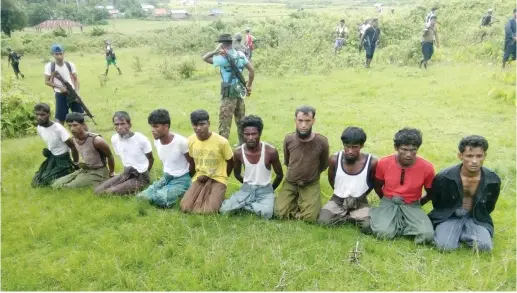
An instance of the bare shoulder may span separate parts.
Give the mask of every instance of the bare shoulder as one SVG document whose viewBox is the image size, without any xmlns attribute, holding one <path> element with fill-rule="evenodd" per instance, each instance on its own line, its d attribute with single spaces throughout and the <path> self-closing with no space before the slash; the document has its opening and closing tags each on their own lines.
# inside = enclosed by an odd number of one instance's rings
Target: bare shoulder
<svg viewBox="0 0 517 293">
<path fill-rule="evenodd" d="M 278 150 L 272 145 L 268 144 L 264 144 L 265 146 L 265 152 L 271 156 L 275 156 L 278 157 Z"/>
</svg>

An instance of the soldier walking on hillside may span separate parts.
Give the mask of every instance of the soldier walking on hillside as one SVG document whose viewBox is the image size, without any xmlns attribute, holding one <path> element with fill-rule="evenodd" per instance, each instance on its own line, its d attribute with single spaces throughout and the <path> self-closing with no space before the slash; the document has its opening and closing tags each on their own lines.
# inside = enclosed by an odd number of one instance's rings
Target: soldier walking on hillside
<svg viewBox="0 0 517 293">
<path fill-rule="evenodd" d="M 437 31 L 436 21 L 437 17 L 436 16 L 432 16 L 429 23 L 425 27 L 422 37 L 422 51 L 423 57 L 418 67 L 422 68 L 422 64 L 426 70 L 427 68 L 427 61 L 430 60 L 434 52 L 434 41 L 436 41 L 436 47 L 439 48 L 439 41 Z"/>
<path fill-rule="evenodd" d="M 236 50 L 232 47 L 233 40 L 231 34 L 221 34 L 217 41 L 220 45 L 213 51 L 206 54 L 202 59 L 215 67 L 220 67 L 220 72 L 222 80 L 221 87 L 221 101 L 219 117 L 219 134 L 227 139 L 229 138 L 231 128 L 232 116 L 235 116 L 235 123 L 238 129 L 240 121 L 245 117 L 245 110 L 244 97 L 250 95 L 254 78 L 254 70 L 244 53 Z M 248 80 L 246 85 L 242 84 L 238 75 L 242 76 L 242 72 L 245 67 L 248 71 Z M 239 145 L 243 143 L 242 133 L 238 131 Z"/>
<path fill-rule="evenodd" d="M 510 19 L 505 26 L 505 32 L 504 53 L 502 67 L 504 69 L 507 61 L 511 59 L 512 60 L 516 60 L 516 42 L 517 40 L 516 29 L 517 9 L 513 9 L 513 18 Z"/>
<path fill-rule="evenodd" d="M 9 46 L 7 49 L 8 53 L 8 66 L 11 65 L 15 74 L 17 79 L 19 78 L 19 76 L 20 74 L 23 79 L 24 77 L 19 68 L 19 62 L 21 58 L 21 57 L 17 52 L 13 51 L 12 50 Z"/>
<path fill-rule="evenodd" d="M 360 51 L 363 45 L 366 52 L 366 57 L 365 68 L 369 68 L 375 52 L 375 50 L 379 41 L 380 30 L 378 27 L 378 19 L 374 19 L 370 21 L 370 25 L 365 31 L 360 40 Z"/>
</svg>

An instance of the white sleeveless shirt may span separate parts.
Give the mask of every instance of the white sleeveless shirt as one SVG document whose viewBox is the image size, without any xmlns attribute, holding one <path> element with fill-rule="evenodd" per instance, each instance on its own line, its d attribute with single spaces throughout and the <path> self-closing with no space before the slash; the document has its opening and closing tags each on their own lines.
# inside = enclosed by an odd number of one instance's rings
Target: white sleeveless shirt
<svg viewBox="0 0 517 293">
<path fill-rule="evenodd" d="M 251 164 L 246 157 L 245 152 L 245 144 L 242 145 L 241 148 L 243 160 L 245 166 L 244 177 L 243 182 L 251 185 L 264 186 L 270 184 L 272 170 L 267 170 L 265 163 L 265 149 L 268 144 L 264 142 L 261 142 L 262 149 L 261 150 L 261 155 L 258 164 Z"/>
<path fill-rule="evenodd" d="M 335 195 L 341 198 L 357 198 L 364 194 L 368 190 L 371 188 L 368 185 L 368 171 L 371 158 L 371 155 L 369 154 L 366 162 L 362 169 L 358 174 L 352 175 L 345 172 L 342 165 L 342 159 L 343 151 L 340 151 L 338 155 L 338 165 L 337 165 L 334 183 L 334 195 Z"/>
</svg>

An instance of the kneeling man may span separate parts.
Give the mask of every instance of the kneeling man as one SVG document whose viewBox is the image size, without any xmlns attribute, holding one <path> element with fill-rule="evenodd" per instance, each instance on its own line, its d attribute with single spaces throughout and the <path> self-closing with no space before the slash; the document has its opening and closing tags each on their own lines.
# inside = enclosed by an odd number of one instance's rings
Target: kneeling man
<svg viewBox="0 0 517 293">
<path fill-rule="evenodd" d="M 116 154 L 121 158 L 124 169 L 123 173 L 107 180 L 95 188 L 94 192 L 97 194 L 108 194 L 119 195 L 134 194 L 150 183 L 150 178 L 149 171 L 151 170 L 154 160 L 152 152 L 152 147 L 147 137 L 140 133 L 131 131 L 131 119 L 128 113 L 124 111 L 120 111 L 115 113 L 112 119 L 117 134 L 114 134 L 111 139 L 113 148 Z"/>
<path fill-rule="evenodd" d="M 101 136 L 87 131 L 87 126 L 84 121 L 84 115 L 81 113 L 73 112 L 66 115 L 66 122 L 73 136 L 73 142 L 83 161 L 84 162 L 78 164 L 79 170 L 58 179 L 52 185 L 53 188 L 78 188 L 82 187 L 95 186 L 101 183 L 107 179 L 114 176 L 114 172 L 115 162 L 109 146 Z"/>
<path fill-rule="evenodd" d="M 332 155 L 329 159 L 328 179 L 331 186 L 334 190 L 333 195 L 329 201 L 321 210 L 318 220 L 319 224 L 334 225 L 341 224 L 349 221 L 361 225 L 368 219 L 369 211 L 367 196 L 373 188 L 373 183 L 375 176 L 375 170 L 377 163 L 377 159 L 370 154 L 361 152 L 367 137 L 363 129 L 356 127 L 347 127 L 341 135 L 344 150 Z"/>
<path fill-rule="evenodd" d="M 437 247 L 442 250 L 452 250 L 458 248 L 461 241 L 469 246 L 482 251 L 491 251 L 494 226 L 490 213 L 494 210 L 500 191 L 501 180 L 497 174 L 483 165 L 488 147 L 488 142 L 484 137 L 473 135 L 464 138 L 460 141 L 458 157 L 462 162 L 458 165 L 448 168 L 438 173 L 433 183 L 431 200 L 433 205 L 433 210 L 428 214 L 435 227 L 434 241 Z"/>
<path fill-rule="evenodd" d="M 223 214 L 239 211 L 243 209 L 254 213 L 269 220 L 273 216 L 274 202 L 274 191 L 283 179 L 283 172 L 279 158 L 278 151 L 272 146 L 265 142 L 260 141 L 263 128 L 262 118 L 251 115 L 246 117 L 241 121 L 240 128 L 240 132 L 243 136 L 245 143 L 236 149 L 233 156 L 234 164 L 234 174 L 237 180 L 244 183 L 239 191 L 223 202 L 219 212 Z M 270 184 L 272 167 L 277 175 L 272 185 Z M 241 172 L 242 165 L 244 165 L 244 178 L 242 177 Z"/>
<path fill-rule="evenodd" d="M 377 165 L 374 186 L 376 192 L 381 199 L 379 207 L 370 210 L 370 227 L 373 234 L 379 238 L 390 239 L 399 236 L 414 236 L 416 244 L 431 242 L 433 237 L 433 228 L 431 222 L 421 207 L 422 190 L 424 187 L 429 195 L 434 177 L 434 168 L 432 164 L 424 159 L 417 156 L 417 152 L 422 143 L 422 134 L 418 129 L 404 128 L 395 133 L 394 144 L 397 153 L 380 159 Z"/>
<path fill-rule="evenodd" d="M 231 173 L 233 168 L 233 153 L 231 148 L 227 139 L 216 133 L 210 132 L 210 122 L 208 112 L 204 110 L 195 110 L 190 116 L 193 129 L 196 133 L 188 138 L 189 153 L 193 160 L 195 173 L 191 187 L 188 189 L 180 203 L 180 207 L 183 212 L 189 212 L 202 214 L 217 213 L 224 199 L 227 186 L 228 177 Z"/>
</svg>

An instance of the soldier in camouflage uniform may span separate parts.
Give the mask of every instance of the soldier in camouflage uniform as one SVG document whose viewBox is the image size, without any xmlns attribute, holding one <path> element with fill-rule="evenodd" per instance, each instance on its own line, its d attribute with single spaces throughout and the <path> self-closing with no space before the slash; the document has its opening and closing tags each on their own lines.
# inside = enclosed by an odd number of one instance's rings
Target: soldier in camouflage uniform
<svg viewBox="0 0 517 293">
<path fill-rule="evenodd" d="M 245 116 L 245 109 L 244 96 L 251 94 L 252 85 L 254 78 L 254 70 L 244 53 L 235 49 L 232 44 L 233 40 L 231 34 L 222 34 L 216 42 L 220 43 L 216 50 L 208 53 L 203 57 L 204 61 L 216 67 L 220 67 L 220 71 L 222 80 L 221 87 L 221 101 L 219 117 L 219 134 L 228 139 L 230 134 L 232 120 L 232 116 L 235 116 L 235 123 L 238 129 L 239 123 Z M 232 71 L 228 58 L 232 59 L 241 73 L 245 67 L 248 71 L 248 79 L 245 90 L 240 84 L 237 77 Z M 243 143 L 242 133 L 238 131 L 239 145 Z"/>
</svg>

